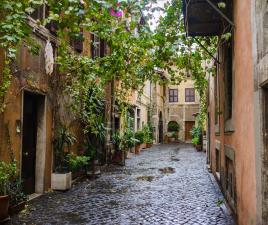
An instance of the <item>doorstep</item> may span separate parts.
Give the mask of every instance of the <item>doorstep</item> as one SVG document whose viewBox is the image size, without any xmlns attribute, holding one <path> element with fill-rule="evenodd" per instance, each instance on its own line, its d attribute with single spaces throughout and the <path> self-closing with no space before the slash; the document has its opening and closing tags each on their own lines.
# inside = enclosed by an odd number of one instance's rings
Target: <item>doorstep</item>
<svg viewBox="0 0 268 225">
<path fill-rule="evenodd" d="M 40 197 L 42 194 L 38 193 L 34 193 L 27 196 L 28 197 L 28 201 L 31 201 L 35 199 L 36 198 Z"/>
</svg>

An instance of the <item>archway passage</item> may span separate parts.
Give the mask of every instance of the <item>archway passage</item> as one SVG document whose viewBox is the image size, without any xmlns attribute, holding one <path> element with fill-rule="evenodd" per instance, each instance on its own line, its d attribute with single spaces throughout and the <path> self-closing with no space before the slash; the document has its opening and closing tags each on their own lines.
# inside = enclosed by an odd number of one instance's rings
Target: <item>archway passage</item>
<svg viewBox="0 0 268 225">
<path fill-rule="evenodd" d="M 179 132 L 180 128 L 180 125 L 175 121 L 169 121 L 168 126 L 168 132 Z"/>
</svg>

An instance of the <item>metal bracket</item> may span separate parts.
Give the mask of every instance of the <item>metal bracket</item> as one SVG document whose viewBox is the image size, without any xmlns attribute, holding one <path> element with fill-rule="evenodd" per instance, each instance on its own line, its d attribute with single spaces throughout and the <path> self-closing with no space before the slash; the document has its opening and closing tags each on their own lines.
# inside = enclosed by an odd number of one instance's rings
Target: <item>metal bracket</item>
<svg viewBox="0 0 268 225">
<path fill-rule="evenodd" d="M 220 10 L 219 9 L 218 7 L 209 0 L 206 0 L 209 5 L 219 14 L 227 21 L 230 25 L 235 26 L 233 22 Z"/>
<path fill-rule="evenodd" d="M 203 48 L 215 61 L 216 62 L 218 63 L 216 64 L 221 64 L 217 58 L 210 52 L 209 51 L 199 40 L 193 37 L 193 39 L 197 42 L 199 46 Z"/>
</svg>

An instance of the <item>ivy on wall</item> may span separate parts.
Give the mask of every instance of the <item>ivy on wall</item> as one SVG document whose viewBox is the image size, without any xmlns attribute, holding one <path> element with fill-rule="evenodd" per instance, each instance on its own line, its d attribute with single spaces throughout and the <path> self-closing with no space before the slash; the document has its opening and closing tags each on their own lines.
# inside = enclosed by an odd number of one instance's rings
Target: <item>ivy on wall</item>
<svg viewBox="0 0 268 225">
<path fill-rule="evenodd" d="M 59 41 L 58 56 L 56 60 L 62 74 L 66 74 L 66 90 L 73 101 L 72 107 L 79 117 L 87 122 L 87 126 L 94 127 L 95 118 L 94 113 L 89 116 L 88 112 L 94 112 L 94 102 L 88 107 L 88 91 L 93 86 L 94 96 L 98 98 L 103 98 L 105 85 L 114 80 L 120 80 L 120 87 L 116 91 L 117 102 L 125 102 L 130 91 L 134 88 L 141 91 L 145 81 L 149 80 L 163 82 L 157 70 L 168 71 L 168 79 L 164 81 L 178 84 L 186 79 L 186 74 L 190 73 L 195 82 L 195 86 L 200 95 L 202 101 L 205 101 L 205 92 L 207 83 L 205 76 L 207 71 L 202 65 L 203 61 L 211 58 L 203 49 L 198 46 L 195 39 L 187 38 L 184 31 L 182 13 L 182 0 L 172 0 L 166 3 L 163 9 L 154 6 L 155 0 L 132 0 L 124 1 L 110 0 L 3 0 L 0 3 L 0 43 L 5 52 L 5 67 L 3 73 L 3 77 L 0 88 L 0 108 L 4 110 L 4 97 L 10 84 L 12 71 L 10 65 L 16 58 L 17 51 L 22 42 L 33 52 L 38 52 L 37 45 L 29 45 L 33 42 L 30 38 L 33 31 L 28 24 L 27 17 L 40 5 L 46 3 L 49 9 L 49 16 L 42 21 L 36 21 L 41 26 L 53 21 L 57 24 L 57 37 Z M 91 32 L 107 42 L 111 53 L 103 57 L 92 58 L 88 56 L 73 53 L 69 47 L 69 39 L 81 38 L 81 30 Z M 165 14 L 161 18 L 158 26 L 153 32 L 150 28 L 149 22 L 156 10 L 164 10 Z M 217 48 L 217 38 L 197 39 L 213 53 Z M 117 12 L 119 6 L 123 13 L 114 15 L 111 10 Z"/>
</svg>

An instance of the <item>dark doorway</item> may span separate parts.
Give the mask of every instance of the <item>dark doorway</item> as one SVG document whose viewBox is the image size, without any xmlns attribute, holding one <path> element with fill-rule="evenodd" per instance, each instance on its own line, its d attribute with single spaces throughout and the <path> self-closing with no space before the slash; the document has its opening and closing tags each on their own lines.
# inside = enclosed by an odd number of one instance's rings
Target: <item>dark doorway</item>
<svg viewBox="0 0 268 225">
<path fill-rule="evenodd" d="M 207 128 L 206 132 L 207 148 L 207 164 L 211 165 L 210 164 L 210 160 L 211 162 L 210 157 L 211 157 L 210 152 L 210 142 L 211 138 L 210 136 L 211 130 L 210 132 L 211 127 L 210 114 L 211 113 L 207 113 Z"/>
<path fill-rule="evenodd" d="M 185 141 L 189 141 L 191 140 L 191 136 L 190 132 L 195 124 L 195 122 L 193 121 L 185 121 Z"/>
<path fill-rule="evenodd" d="M 263 137 L 264 151 L 262 155 L 263 162 L 262 165 L 262 180 L 263 185 L 262 197 L 263 195 L 262 206 L 263 211 L 262 213 L 263 221 L 268 221 L 268 194 L 267 196 L 268 188 L 268 181 L 266 173 L 267 170 L 268 172 L 268 90 L 266 86 L 264 89 L 263 87 L 263 122 L 264 120 L 263 127 Z"/>
<path fill-rule="evenodd" d="M 159 117 L 159 143 L 162 143 L 163 141 L 163 120 L 162 113 L 160 110 Z"/>
<path fill-rule="evenodd" d="M 30 194 L 35 192 L 35 179 L 36 157 L 37 136 L 37 132 L 38 107 L 40 97 L 37 95 L 25 91 L 23 99 L 23 125 L 22 148 L 22 163 L 21 176 L 23 183 L 23 188 L 26 194 Z"/>
</svg>

